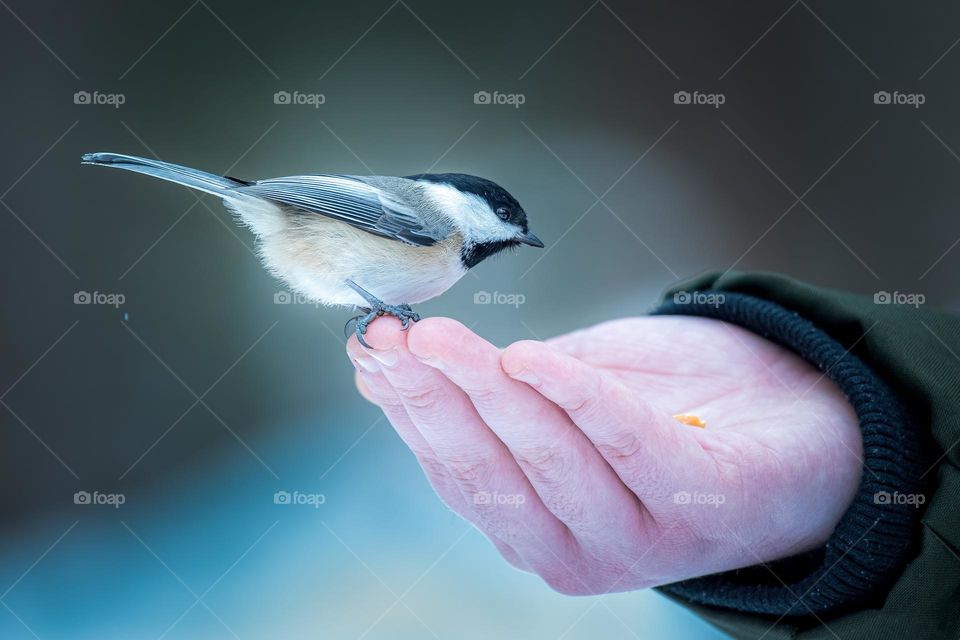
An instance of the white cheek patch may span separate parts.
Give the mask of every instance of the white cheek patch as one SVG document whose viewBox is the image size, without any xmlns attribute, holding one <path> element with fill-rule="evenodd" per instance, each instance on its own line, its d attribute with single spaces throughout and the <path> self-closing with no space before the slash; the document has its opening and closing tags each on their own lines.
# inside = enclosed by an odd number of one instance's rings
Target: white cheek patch
<svg viewBox="0 0 960 640">
<path fill-rule="evenodd" d="M 499 219 L 491 210 L 489 206 L 483 199 L 476 195 L 462 192 L 449 185 L 440 183 L 422 183 L 428 196 L 437 203 L 467 240 L 482 242 L 511 239 L 516 235 L 517 230 Z"/>
</svg>

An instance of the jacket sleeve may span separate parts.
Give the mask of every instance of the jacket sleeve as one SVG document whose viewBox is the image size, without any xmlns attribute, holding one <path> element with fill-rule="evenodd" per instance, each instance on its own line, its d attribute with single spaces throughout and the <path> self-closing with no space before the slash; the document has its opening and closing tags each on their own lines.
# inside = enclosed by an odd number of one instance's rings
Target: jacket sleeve
<svg viewBox="0 0 960 640">
<path fill-rule="evenodd" d="M 960 509 L 956 508 L 960 492 L 960 400 L 960 319 L 924 307 L 922 295 L 883 291 L 867 297 L 815 287 L 774 274 L 710 273 L 672 288 L 654 314 L 681 314 L 711 317 L 743 326 L 799 354 L 839 385 L 856 411 L 864 440 L 864 471 L 857 495 L 823 549 L 773 563 L 662 586 L 663 592 L 737 638 L 799 638 L 960 638 Z"/>
</svg>

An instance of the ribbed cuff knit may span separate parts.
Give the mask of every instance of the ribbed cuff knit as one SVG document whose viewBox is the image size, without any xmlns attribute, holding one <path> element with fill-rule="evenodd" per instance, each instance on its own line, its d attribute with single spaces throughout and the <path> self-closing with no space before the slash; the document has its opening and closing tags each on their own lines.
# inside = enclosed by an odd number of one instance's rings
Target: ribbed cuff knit
<svg viewBox="0 0 960 640">
<path fill-rule="evenodd" d="M 896 496 L 922 493 L 923 460 L 921 436 L 914 430 L 894 393 L 867 365 L 811 322 L 776 304 L 743 294 L 709 290 L 710 296 L 695 294 L 661 304 L 651 315 L 689 315 L 713 318 L 741 326 L 792 351 L 820 370 L 842 390 L 857 414 L 863 438 L 864 466 L 861 483 L 853 502 L 822 549 L 769 565 L 786 582 L 772 581 L 768 571 L 749 568 L 687 580 L 662 587 L 664 591 L 696 604 L 728 608 L 743 612 L 781 616 L 805 616 L 835 613 L 876 602 L 884 595 L 910 557 L 922 510 L 911 504 L 897 504 Z"/>
</svg>

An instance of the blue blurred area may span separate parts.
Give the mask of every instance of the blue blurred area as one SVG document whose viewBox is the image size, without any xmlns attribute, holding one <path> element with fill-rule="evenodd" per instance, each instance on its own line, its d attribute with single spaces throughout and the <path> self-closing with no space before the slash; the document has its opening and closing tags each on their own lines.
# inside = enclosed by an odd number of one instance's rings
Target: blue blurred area
<svg viewBox="0 0 960 640">
<path fill-rule="evenodd" d="M 9 609 L 0 609 L 0 638 L 95 640 L 142 638 L 318 638 L 418 639 L 425 638 L 719 638 L 724 636 L 652 591 L 574 598 L 553 593 L 538 578 L 510 568 L 480 533 L 442 506 L 421 474 L 415 460 L 389 426 L 372 407 L 349 414 L 328 416 L 325 421 L 338 427 L 328 431 L 309 424 L 281 431 L 285 439 L 250 443 L 258 454 L 285 470 L 278 481 L 239 444 L 153 490 L 128 493 L 124 505 L 72 505 L 23 524 L 16 532 L 7 532 L 0 558 L 0 582 L 14 585 L 3 599 Z M 323 494 L 323 505 L 274 504 L 276 491 Z"/>
</svg>

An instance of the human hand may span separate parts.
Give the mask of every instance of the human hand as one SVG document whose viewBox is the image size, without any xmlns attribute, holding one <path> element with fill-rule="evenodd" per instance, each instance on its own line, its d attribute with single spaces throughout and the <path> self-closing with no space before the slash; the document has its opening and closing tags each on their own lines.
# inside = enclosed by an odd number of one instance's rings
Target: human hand
<svg viewBox="0 0 960 640">
<path fill-rule="evenodd" d="M 451 319 L 428 318 L 402 333 L 399 322 L 384 317 L 371 325 L 366 339 L 376 349 L 366 350 L 351 337 L 347 352 L 358 365 L 357 384 L 366 397 L 380 406 L 419 462 L 445 504 L 479 528 L 513 566 L 536 573 L 561 593 L 589 594 L 638 589 L 778 559 L 823 545 L 853 498 L 861 475 L 862 444 L 855 414 L 839 390 L 815 368 L 784 349 L 738 327 L 706 318 L 660 316 L 617 320 L 543 342 L 522 341 L 500 350 Z M 679 413 L 697 414 L 707 422 L 707 429 L 683 425 L 670 417 Z"/>
</svg>

